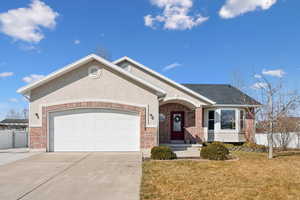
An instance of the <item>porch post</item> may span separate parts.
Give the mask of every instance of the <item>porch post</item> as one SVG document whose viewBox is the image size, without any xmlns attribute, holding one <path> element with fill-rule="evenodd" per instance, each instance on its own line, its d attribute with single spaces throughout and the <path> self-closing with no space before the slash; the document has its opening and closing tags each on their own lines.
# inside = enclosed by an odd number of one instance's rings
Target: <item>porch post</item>
<svg viewBox="0 0 300 200">
<path fill-rule="evenodd" d="M 200 139 L 197 139 L 203 141 L 204 137 L 203 132 L 203 107 L 201 106 L 202 107 L 197 107 L 195 110 L 195 122 L 196 132 L 196 136 Z"/>
<path fill-rule="evenodd" d="M 255 114 L 254 110 L 252 110 L 250 109 L 246 114 L 245 124 L 246 128 L 245 126 L 245 132 L 246 140 L 249 142 L 255 142 Z"/>
</svg>

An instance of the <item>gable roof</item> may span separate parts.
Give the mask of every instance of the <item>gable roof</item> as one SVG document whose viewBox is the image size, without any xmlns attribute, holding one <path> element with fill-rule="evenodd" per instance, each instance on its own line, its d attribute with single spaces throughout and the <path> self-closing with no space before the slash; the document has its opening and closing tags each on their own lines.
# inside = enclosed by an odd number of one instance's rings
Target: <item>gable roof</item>
<svg viewBox="0 0 300 200">
<path fill-rule="evenodd" d="M 28 85 L 23 87 L 16 91 L 24 95 L 31 91 L 31 90 L 36 88 L 44 84 L 73 70 L 91 61 L 95 60 L 103 64 L 120 73 L 126 76 L 135 81 L 140 83 L 145 86 L 157 92 L 156 94 L 159 96 L 163 96 L 166 95 L 166 92 L 156 86 L 153 85 L 133 75 L 125 70 L 122 69 L 116 65 L 94 54 L 91 54 L 77 61 L 58 70 L 52 73 L 40 80 Z"/>
<path fill-rule="evenodd" d="M 24 125 L 28 124 L 28 119 L 5 119 L 1 121 L 0 120 L 0 125 L 3 124 L 23 124 L 21 125 L 25 124 Z"/>
<path fill-rule="evenodd" d="M 228 84 L 181 84 L 188 88 L 198 93 L 200 93 L 206 96 L 216 102 L 216 104 L 221 105 L 240 105 L 240 106 L 244 105 L 257 106 L 262 105 L 254 99 L 249 96 L 238 89 Z"/>
<path fill-rule="evenodd" d="M 143 70 L 158 78 L 159 78 L 172 85 L 184 91 L 189 94 L 194 96 L 202 100 L 211 104 L 215 104 L 216 102 L 205 95 L 203 97 L 203 94 L 199 92 L 196 92 L 192 90 L 181 84 L 177 83 L 174 81 L 153 70 L 138 62 L 126 56 L 112 62 L 117 65 L 119 63 L 126 61 L 130 62 L 138 67 Z"/>
</svg>

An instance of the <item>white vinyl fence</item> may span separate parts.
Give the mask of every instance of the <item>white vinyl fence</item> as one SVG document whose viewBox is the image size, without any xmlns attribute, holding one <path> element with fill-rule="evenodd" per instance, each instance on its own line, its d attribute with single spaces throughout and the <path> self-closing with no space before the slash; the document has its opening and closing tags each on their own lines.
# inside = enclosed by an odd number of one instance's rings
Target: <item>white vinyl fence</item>
<svg viewBox="0 0 300 200">
<path fill-rule="evenodd" d="M 281 147 L 285 144 L 287 148 L 300 149 L 300 133 L 290 133 L 288 134 L 274 133 L 273 138 L 274 143 L 274 147 Z M 262 133 L 258 133 L 255 135 L 256 143 L 258 144 L 268 146 L 268 134 Z"/>
<path fill-rule="evenodd" d="M 24 131 L 8 130 L 1 130 L 0 133 L 0 149 L 19 148 L 29 147 L 28 146 L 28 132 Z"/>
</svg>

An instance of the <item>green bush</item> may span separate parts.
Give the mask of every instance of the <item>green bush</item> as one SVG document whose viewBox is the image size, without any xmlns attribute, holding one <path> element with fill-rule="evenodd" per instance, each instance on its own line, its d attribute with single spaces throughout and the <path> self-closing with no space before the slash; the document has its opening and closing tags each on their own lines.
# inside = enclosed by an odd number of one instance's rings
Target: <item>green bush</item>
<svg viewBox="0 0 300 200">
<path fill-rule="evenodd" d="M 151 159 L 158 160 L 172 160 L 177 158 L 176 154 L 174 153 L 170 147 L 164 146 L 159 146 L 157 147 L 153 147 L 151 150 Z"/>
<path fill-rule="evenodd" d="M 227 160 L 229 157 L 229 150 L 225 147 L 223 143 L 219 142 L 215 142 L 208 145 L 209 146 L 202 147 L 200 154 L 201 157 L 205 159 L 214 160 Z"/>
</svg>

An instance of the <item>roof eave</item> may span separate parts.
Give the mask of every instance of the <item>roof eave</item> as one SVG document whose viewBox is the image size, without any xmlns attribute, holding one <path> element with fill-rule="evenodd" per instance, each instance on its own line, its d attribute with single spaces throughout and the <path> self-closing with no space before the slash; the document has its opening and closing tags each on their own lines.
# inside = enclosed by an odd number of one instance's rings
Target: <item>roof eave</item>
<svg viewBox="0 0 300 200">
<path fill-rule="evenodd" d="M 92 54 L 85 57 L 58 70 L 50 74 L 44 78 L 38 81 L 21 88 L 17 90 L 17 92 L 24 95 L 28 94 L 31 90 L 36 88 L 58 77 L 87 63 L 93 60 L 95 60 L 103 64 L 112 68 L 120 73 L 125 75 L 136 81 L 141 83 L 151 89 L 155 91 L 157 96 L 162 97 L 166 95 L 166 92 L 160 88 L 157 87 L 139 78 L 124 70 L 120 68 L 114 64 L 94 54 Z"/>
<path fill-rule="evenodd" d="M 112 62 L 115 64 L 117 64 L 124 61 L 128 61 L 134 64 L 139 67 L 155 76 L 156 76 L 179 88 L 204 101 L 209 104 L 213 105 L 217 103 L 208 98 L 198 93 L 197 93 L 186 87 L 181 84 L 177 83 L 174 81 L 153 70 L 138 62 L 126 56 L 124 56 Z"/>
<path fill-rule="evenodd" d="M 256 108 L 257 107 L 261 107 L 262 105 L 247 104 L 215 104 L 211 106 L 207 106 L 210 107 L 252 107 Z"/>
</svg>

